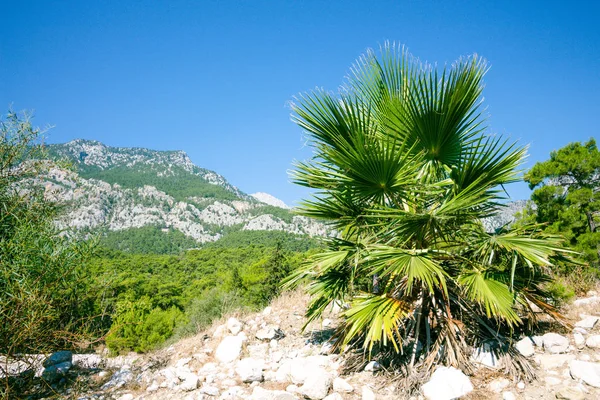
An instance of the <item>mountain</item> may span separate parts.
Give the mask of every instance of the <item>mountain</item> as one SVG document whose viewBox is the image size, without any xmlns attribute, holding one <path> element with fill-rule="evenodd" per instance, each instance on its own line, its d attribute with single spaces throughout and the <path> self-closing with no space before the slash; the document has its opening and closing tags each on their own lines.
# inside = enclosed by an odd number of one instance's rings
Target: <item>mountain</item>
<svg viewBox="0 0 600 400">
<path fill-rule="evenodd" d="M 285 209 L 289 209 L 291 208 L 287 205 L 281 200 L 267 193 L 262 192 L 258 192 L 250 195 L 252 196 L 252 197 L 261 202 L 266 204 Z"/>
<path fill-rule="evenodd" d="M 328 231 L 324 225 L 307 218 L 294 215 L 282 201 L 266 193 L 259 193 L 252 196 L 245 194 L 217 173 L 194 165 L 184 151 L 158 151 L 141 148 L 121 148 L 107 146 L 97 141 L 79 139 L 63 144 L 48 145 L 48 155 L 58 164 L 50 169 L 43 182 L 47 195 L 67 204 L 66 212 L 58 222 L 59 226 L 73 228 L 84 233 L 100 232 L 106 237 L 118 232 L 152 227 L 154 234 L 182 234 L 199 244 L 214 241 L 231 232 L 253 230 L 277 230 L 299 235 L 320 236 L 326 235 Z M 58 167 L 65 161 L 73 166 L 69 169 Z"/>
</svg>

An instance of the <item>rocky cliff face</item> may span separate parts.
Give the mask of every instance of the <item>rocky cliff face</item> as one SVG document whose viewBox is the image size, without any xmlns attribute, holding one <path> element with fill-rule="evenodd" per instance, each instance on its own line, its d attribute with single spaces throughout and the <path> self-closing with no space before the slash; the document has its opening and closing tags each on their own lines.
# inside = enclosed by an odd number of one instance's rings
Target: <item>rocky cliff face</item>
<svg viewBox="0 0 600 400">
<path fill-rule="evenodd" d="M 47 195 L 67 204 L 67 212 L 58 220 L 59 225 L 86 232 L 103 230 L 112 231 L 122 230 L 150 225 L 178 230 L 201 243 L 215 241 L 228 232 L 239 230 L 278 230 L 296 234 L 326 235 L 328 231 L 324 225 L 304 217 L 295 216 L 287 209 L 282 201 L 266 194 L 254 197 L 247 195 L 229 183 L 220 174 L 195 166 L 183 151 L 156 151 L 139 148 L 113 148 L 96 141 L 76 140 L 65 144 L 49 146 L 49 152 L 54 160 L 66 160 L 75 166 L 73 171 L 56 167 L 50 169 L 43 182 Z"/>
</svg>

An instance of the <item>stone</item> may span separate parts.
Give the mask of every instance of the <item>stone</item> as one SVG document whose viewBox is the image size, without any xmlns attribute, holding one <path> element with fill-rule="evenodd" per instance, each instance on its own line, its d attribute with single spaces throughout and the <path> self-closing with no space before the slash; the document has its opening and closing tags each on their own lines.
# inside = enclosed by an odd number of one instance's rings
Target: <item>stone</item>
<svg viewBox="0 0 600 400">
<path fill-rule="evenodd" d="M 518 381 L 517 387 L 520 391 L 521 390 L 525 389 L 525 383 L 521 381 L 519 383 Z"/>
<path fill-rule="evenodd" d="M 116 371 L 112 376 L 109 381 L 104 384 L 101 388 L 103 390 L 112 389 L 112 388 L 116 389 L 122 387 L 133 379 L 133 375 L 131 371 L 128 366 L 123 366 L 120 370 Z"/>
<path fill-rule="evenodd" d="M 592 305 L 600 303 L 600 297 L 596 296 L 591 296 L 591 297 L 579 299 L 575 300 L 573 303 L 576 307 L 583 306 Z"/>
<path fill-rule="evenodd" d="M 244 358 L 237 363 L 236 372 L 244 383 L 259 382 L 263 381 L 264 360 L 251 358 Z"/>
<path fill-rule="evenodd" d="M 72 357 L 72 364 L 77 367 L 81 369 L 94 369 L 98 368 L 103 364 L 103 360 L 101 356 L 97 354 L 74 354 Z"/>
<path fill-rule="evenodd" d="M 474 350 L 471 359 L 474 362 L 485 366 L 494 369 L 499 367 L 499 361 L 498 357 L 494 353 L 489 345 L 485 344 L 484 345 Z"/>
<path fill-rule="evenodd" d="M 585 343 L 587 347 L 593 348 L 596 349 L 600 348 L 600 335 L 592 335 L 588 337 Z"/>
<path fill-rule="evenodd" d="M 262 340 L 269 341 L 274 339 L 279 340 L 285 337 L 285 335 L 283 331 L 278 327 L 274 326 L 269 326 L 271 327 L 266 327 L 257 331 L 255 335 L 257 339 Z"/>
<path fill-rule="evenodd" d="M 600 318 L 600 317 L 592 316 L 586 316 L 581 320 L 576 323 L 575 326 L 576 327 L 587 329 L 592 329 L 596 324 Z"/>
<path fill-rule="evenodd" d="M 134 395 L 130 393 L 126 393 L 128 394 L 124 394 L 117 399 L 119 400 L 132 400 L 134 399 Z"/>
<path fill-rule="evenodd" d="M 362 400 L 375 400 L 376 398 L 376 396 L 372 389 L 368 386 L 366 386 L 366 385 L 362 387 L 362 391 L 361 396 Z"/>
<path fill-rule="evenodd" d="M 181 380 L 181 384 L 180 382 L 179 388 L 184 391 L 192 391 L 197 389 L 199 385 L 200 380 L 198 376 L 190 372 L 189 373 L 180 375 L 179 377 Z"/>
<path fill-rule="evenodd" d="M 232 335 L 236 335 L 240 332 L 242 331 L 243 325 L 238 319 L 232 317 L 228 319 L 227 324 L 226 323 L 227 328 Z"/>
<path fill-rule="evenodd" d="M 536 336 L 532 336 L 531 338 L 535 346 L 538 347 L 542 348 L 543 346 L 543 338 L 542 336 L 534 335 Z"/>
<path fill-rule="evenodd" d="M 43 363 L 43 367 L 48 367 L 54 365 L 63 363 L 68 362 L 72 364 L 73 360 L 73 353 L 70 351 L 57 351 L 59 352 L 52 353 L 49 357 L 45 359 Z"/>
<path fill-rule="evenodd" d="M 502 397 L 503 400 L 516 400 L 516 398 L 515 394 L 509 391 L 505 391 L 507 392 L 503 392 Z"/>
<path fill-rule="evenodd" d="M 236 336 L 226 336 L 221 342 L 215 351 L 215 355 L 216 359 L 222 363 L 226 363 L 234 361 L 239 358 L 241 353 L 243 342 L 243 338 Z"/>
<path fill-rule="evenodd" d="M 576 360 L 570 361 L 569 370 L 571 375 L 574 379 L 579 380 L 590 386 L 600 388 L 600 364 L 591 362 Z"/>
<path fill-rule="evenodd" d="M 504 378 L 498 378 L 490 382 L 488 386 L 490 390 L 491 391 L 495 393 L 501 393 L 504 389 L 510 385 L 510 381 L 508 379 Z"/>
<path fill-rule="evenodd" d="M 547 333 L 542 336 L 543 340 L 543 346 L 546 352 L 554 354 L 564 353 L 568 352 L 569 348 L 569 340 L 565 337 L 559 334 L 555 333 Z"/>
<path fill-rule="evenodd" d="M 344 400 L 342 396 L 338 393 L 332 393 L 324 398 L 324 400 Z"/>
<path fill-rule="evenodd" d="M 528 337 L 526 337 L 518 341 L 515 345 L 515 347 L 520 354 L 526 357 L 529 357 L 535 354 L 535 352 L 534 343 L 532 339 Z"/>
<path fill-rule="evenodd" d="M 330 319 L 327 318 L 322 321 L 321 326 L 324 328 L 326 328 L 332 325 L 333 321 Z"/>
<path fill-rule="evenodd" d="M 585 400 L 586 398 L 585 394 L 580 390 L 577 388 L 569 387 L 565 387 L 560 389 L 555 393 L 555 395 L 556 399 L 569 400 Z"/>
<path fill-rule="evenodd" d="M 364 371 L 373 372 L 374 372 L 378 371 L 382 369 L 382 366 L 376 361 L 371 361 L 365 366 Z"/>
<path fill-rule="evenodd" d="M 346 393 L 350 393 L 354 391 L 354 388 L 344 379 L 337 377 L 333 380 L 333 390 L 336 392 Z"/>
<path fill-rule="evenodd" d="M 60 363 L 50 365 L 45 368 L 42 374 L 42 379 L 48 382 L 52 383 L 58 381 L 68 373 L 72 366 L 72 363 L 69 361 L 65 361 Z"/>
<path fill-rule="evenodd" d="M 432 375 L 428 382 L 424 384 L 422 388 L 425 398 L 429 400 L 449 400 L 461 397 L 473 391 L 473 387 L 468 377 L 461 371 L 453 367 L 438 367 Z"/>
<path fill-rule="evenodd" d="M 575 358 L 575 356 L 570 354 L 540 354 L 535 357 L 536 362 L 545 370 L 550 370 L 562 367 L 564 365 Z"/>
<path fill-rule="evenodd" d="M 585 345 L 586 341 L 584 336 L 580 333 L 579 332 L 575 332 L 573 335 L 574 340 L 575 344 L 578 349 L 581 349 L 586 346 Z"/>
<path fill-rule="evenodd" d="M 211 396 L 219 396 L 219 389 L 216 387 L 205 384 L 200 388 L 200 390 L 199 391 L 204 394 Z"/>
<path fill-rule="evenodd" d="M 286 387 L 286 392 L 295 393 L 297 393 L 299 388 L 297 385 L 291 384 Z"/>
<path fill-rule="evenodd" d="M 267 307 L 263 310 L 262 315 L 267 316 L 271 314 L 272 312 L 272 307 L 268 306 L 270 307 Z"/>
<path fill-rule="evenodd" d="M 307 371 L 307 375 L 303 385 L 299 388 L 299 392 L 304 396 L 312 400 L 320 400 L 326 397 L 332 385 L 332 377 L 324 368 L 316 368 Z"/>
<path fill-rule="evenodd" d="M 298 400 L 295 396 L 290 393 L 284 391 L 274 390 L 268 390 L 264 389 L 259 386 L 255 386 L 250 397 L 251 400 Z"/>
</svg>

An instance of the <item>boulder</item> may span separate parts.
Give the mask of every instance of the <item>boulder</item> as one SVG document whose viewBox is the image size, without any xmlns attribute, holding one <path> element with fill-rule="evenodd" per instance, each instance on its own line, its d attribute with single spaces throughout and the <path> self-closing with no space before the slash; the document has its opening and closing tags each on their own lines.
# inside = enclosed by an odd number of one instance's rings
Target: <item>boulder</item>
<svg viewBox="0 0 600 400">
<path fill-rule="evenodd" d="M 380 364 L 376 361 L 371 361 L 365 366 L 364 371 L 373 372 L 375 372 L 381 370 L 382 368 L 381 364 Z"/>
<path fill-rule="evenodd" d="M 251 400 L 297 400 L 297 397 L 296 397 L 290 393 L 284 391 L 274 390 L 268 390 L 264 389 L 259 386 L 255 386 L 250 397 Z"/>
<path fill-rule="evenodd" d="M 585 343 L 587 347 L 593 348 L 597 349 L 600 348 L 600 335 L 592 335 L 588 337 Z"/>
<path fill-rule="evenodd" d="M 322 368 L 316 368 L 307 371 L 307 375 L 303 385 L 300 387 L 299 391 L 303 396 L 312 400 L 320 400 L 326 397 L 332 385 L 332 377 L 327 371 Z"/>
<path fill-rule="evenodd" d="M 324 400 L 344 400 L 342 396 L 338 393 L 335 393 L 335 392 L 325 397 Z"/>
<path fill-rule="evenodd" d="M 543 342 L 543 346 L 546 352 L 554 354 L 565 353 L 569 351 L 569 340 L 565 337 L 559 334 L 555 333 L 548 333 L 542 336 Z"/>
<path fill-rule="evenodd" d="M 210 396 L 219 396 L 219 389 L 216 387 L 205 384 L 200 388 L 199 392 L 207 395 Z"/>
<path fill-rule="evenodd" d="M 593 297 L 584 298 L 575 300 L 573 303 L 576 306 L 583 306 L 592 305 L 600 303 L 600 297 L 596 296 L 591 296 Z"/>
<path fill-rule="evenodd" d="M 228 363 L 233 361 L 239 358 L 242 348 L 243 342 L 243 338 L 239 336 L 226 336 L 221 342 L 217 348 L 215 354 L 216 359 L 222 363 Z"/>
<path fill-rule="evenodd" d="M 48 367 L 66 362 L 72 364 L 73 360 L 73 353 L 70 351 L 57 351 L 59 352 L 52 353 L 49 357 L 45 359 L 43 363 L 43 367 Z"/>
<path fill-rule="evenodd" d="M 261 382 L 263 379 L 264 360 L 251 358 L 244 358 L 237 363 L 236 371 L 240 378 L 244 383 Z"/>
<path fill-rule="evenodd" d="M 237 335 L 242 330 L 243 326 L 242 322 L 235 318 L 232 317 L 228 319 L 227 324 L 226 323 L 227 328 L 232 335 Z"/>
<path fill-rule="evenodd" d="M 425 398 L 429 400 L 449 400 L 461 397 L 469 393 L 474 389 L 468 377 L 461 371 L 453 367 L 438 367 L 428 382 L 424 384 L 422 388 Z"/>
<path fill-rule="evenodd" d="M 346 393 L 350 393 L 353 392 L 354 388 L 345 380 L 341 378 L 337 377 L 333 380 L 333 390 L 336 392 Z"/>
<path fill-rule="evenodd" d="M 540 354 L 535 357 L 536 362 L 540 365 L 542 369 L 546 370 L 550 370 L 562 367 L 564 365 L 575 358 L 575 356 L 570 354 Z"/>
<path fill-rule="evenodd" d="M 535 354 L 535 352 L 534 343 L 532 339 L 528 337 L 526 337 L 518 341 L 515 345 L 515 347 L 520 354 L 526 357 L 529 357 Z"/>
<path fill-rule="evenodd" d="M 274 339 L 279 340 L 285 337 L 284 333 L 279 327 L 275 326 L 269 326 L 264 328 L 257 331 L 255 335 L 257 339 L 262 340 L 269 341 Z"/>
<path fill-rule="evenodd" d="M 372 389 L 368 386 L 366 386 L 366 385 L 362 387 L 362 397 L 361 395 L 362 400 L 375 400 L 376 398 L 376 396 Z"/>
<path fill-rule="evenodd" d="M 192 391 L 197 389 L 199 385 L 200 380 L 198 376 L 191 372 L 190 372 L 183 374 L 179 375 L 179 380 L 180 378 L 181 382 L 179 385 L 179 388 L 184 391 Z"/>
<path fill-rule="evenodd" d="M 500 366 L 499 360 L 495 353 L 494 353 L 489 345 L 485 344 L 484 345 L 474 350 L 471 359 L 474 362 L 485 366 L 491 368 L 499 368 Z"/>
<path fill-rule="evenodd" d="M 587 329 L 592 329 L 596 324 L 600 318 L 600 317 L 592 316 L 586 316 L 581 320 L 576 323 L 575 326 L 576 327 Z"/>
<path fill-rule="evenodd" d="M 52 383 L 58 381 L 68 373 L 72 366 L 72 363 L 69 361 L 65 361 L 60 363 L 50 365 L 45 368 L 42 374 L 42 379 L 48 382 Z"/>
<path fill-rule="evenodd" d="M 572 387 L 566 387 L 559 389 L 555 394 L 556 399 L 569 400 L 584 400 L 587 398 L 586 396 L 580 389 Z"/>
<path fill-rule="evenodd" d="M 573 335 L 574 340 L 575 344 L 578 349 L 583 349 L 581 348 L 585 347 L 585 342 L 586 342 L 585 338 L 581 333 L 577 332 L 576 331 Z"/>
<path fill-rule="evenodd" d="M 512 392 L 508 391 L 504 392 L 503 391 L 502 398 L 504 400 L 516 400 L 516 396 Z"/>
<path fill-rule="evenodd" d="M 103 364 L 103 360 L 101 356 L 96 354 L 74 354 L 72 358 L 72 362 L 74 366 L 83 369 L 92 369 L 99 368 Z"/>
<path fill-rule="evenodd" d="M 589 362 L 576 360 L 570 361 L 569 371 L 573 379 L 579 380 L 590 386 L 600 388 L 600 364 L 598 363 Z"/>
</svg>

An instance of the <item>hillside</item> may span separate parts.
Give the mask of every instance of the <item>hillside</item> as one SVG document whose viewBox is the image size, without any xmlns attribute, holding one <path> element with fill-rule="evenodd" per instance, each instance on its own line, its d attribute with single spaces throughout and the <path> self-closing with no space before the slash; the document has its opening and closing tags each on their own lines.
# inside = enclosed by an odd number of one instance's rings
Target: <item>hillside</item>
<svg viewBox="0 0 600 400">
<path fill-rule="evenodd" d="M 280 200 L 263 193 L 253 197 L 242 192 L 217 173 L 194 165 L 184 151 L 157 151 L 141 148 L 119 148 L 107 146 L 97 141 L 75 140 L 64 144 L 48 145 L 49 156 L 56 161 L 67 161 L 73 166 L 72 170 L 53 167 L 47 175 L 44 183 L 47 194 L 67 204 L 66 212 L 58 223 L 63 227 L 74 228 L 84 233 L 97 232 L 109 237 L 115 232 L 121 233 L 147 227 L 150 236 L 175 234 L 179 241 L 189 248 L 185 238 L 193 240 L 195 244 L 212 242 L 231 232 L 250 230 L 276 230 L 298 235 L 321 236 L 328 234 L 325 226 L 307 218 L 293 215 Z"/>
</svg>

